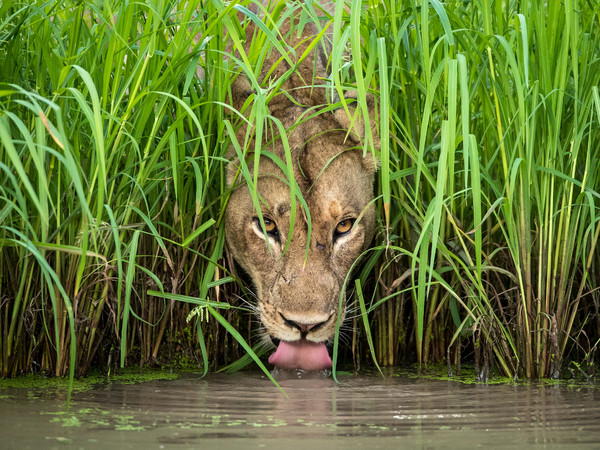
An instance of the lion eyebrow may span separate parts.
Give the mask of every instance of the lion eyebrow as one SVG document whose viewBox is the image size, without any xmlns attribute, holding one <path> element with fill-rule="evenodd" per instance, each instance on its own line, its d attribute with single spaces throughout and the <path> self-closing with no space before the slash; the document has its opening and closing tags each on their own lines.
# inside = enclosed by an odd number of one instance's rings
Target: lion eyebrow
<svg viewBox="0 0 600 450">
<path fill-rule="evenodd" d="M 330 202 L 329 209 L 329 214 L 333 217 L 339 217 L 341 214 L 342 209 L 338 201 L 334 200 Z"/>
<path fill-rule="evenodd" d="M 285 203 L 280 203 L 276 208 L 276 212 L 279 216 L 283 216 L 287 214 L 290 210 L 291 209 L 289 204 Z"/>
</svg>

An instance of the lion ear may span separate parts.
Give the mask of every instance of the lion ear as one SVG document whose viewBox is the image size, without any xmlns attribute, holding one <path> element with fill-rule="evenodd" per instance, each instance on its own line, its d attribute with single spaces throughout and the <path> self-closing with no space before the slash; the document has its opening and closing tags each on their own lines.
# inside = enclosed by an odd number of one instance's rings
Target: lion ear
<svg viewBox="0 0 600 450">
<path fill-rule="evenodd" d="M 232 105 L 234 109 L 243 114 L 247 116 L 248 106 L 250 106 L 246 104 L 248 100 L 255 92 L 252 88 L 251 84 L 243 73 L 237 76 L 237 77 L 231 85 L 231 100 L 230 104 Z"/>
<path fill-rule="evenodd" d="M 347 91 L 344 97 L 348 104 L 348 112 L 342 107 L 335 110 L 334 117 L 342 129 L 349 130 L 351 138 L 358 144 L 364 144 L 366 137 L 366 126 L 363 119 L 363 115 L 358 110 L 358 95 L 357 91 Z M 366 101 L 368 110 L 369 124 L 373 141 L 373 148 L 371 148 L 371 154 L 362 159 L 366 170 L 372 173 L 377 171 L 378 162 L 374 155 L 374 150 L 380 150 L 380 139 L 377 124 L 377 111 L 375 105 L 375 99 L 371 94 L 366 93 Z"/>
<path fill-rule="evenodd" d="M 242 72 L 231 85 L 231 100 L 229 104 L 242 115 L 247 118 L 251 109 L 251 97 L 254 92 L 250 83 Z M 232 187 L 234 181 L 240 165 L 234 146 L 231 143 L 225 155 L 229 160 L 226 169 L 226 181 L 228 187 Z M 239 143 L 245 138 L 248 126 L 246 121 L 240 118 L 237 113 L 227 108 L 227 110 L 236 130 L 235 135 L 230 139 L 237 139 Z"/>
<path fill-rule="evenodd" d="M 227 187 L 232 188 L 235 180 L 235 178 L 240 166 L 238 157 L 234 157 L 229 160 L 226 166 L 226 181 Z"/>
</svg>

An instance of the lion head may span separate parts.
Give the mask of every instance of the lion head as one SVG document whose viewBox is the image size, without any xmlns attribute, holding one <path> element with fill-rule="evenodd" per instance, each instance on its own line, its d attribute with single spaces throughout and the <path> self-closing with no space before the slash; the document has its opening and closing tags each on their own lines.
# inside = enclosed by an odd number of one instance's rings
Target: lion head
<svg viewBox="0 0 600 450">
<path fill-rule="evenodd" d="M 330 367 L 332 362 L 325 345 L 335 333 L 337 318 L 345 315 L 345 302 L 340 311 L 340 296 L 344 282 L 354 262 L 372 241 L 375 225 L 375 212 L 372 206 L 375 163 L 371 153 L 363 154 L 363 136 L 351 130 L 351 119 L 357 103 L 350 102 L 350 109 L 327 107 L 324 87 L 307 86 L 306 81 L 325 76 L 326 59 L 317 45 L 313 56 L 306 59 L 281 87 L 285 92 L 274 97 L 268 105 L 270 114 L 283 125 L 286 135 L 282 137 L 277 126 L 265 126 L 258 166 L 255 166 L 255 142 L 250 142 L 244 155 L 233 153 L 228 168 L 228 181 L 233 190 L 227 206 L 225 220 L 227 245 L 236 260 L 250 276 L 255 286 L 258 299 L 257 309 L 266 335 L 279 346 L 268 361 L 279 367 L 318 370 Z M 233 86 L 233 105 L 238 108 L 252 100 L 253 92 L 247 80 L 241 75 Z M 262 75 L 284 72 L 290 67 L 272 51 Z M 307 37 L 314 28 L 307 26 L 299 39 L 293 32 L 289 34 L 298 56 L 310 41 Z M 257 168 L 250 181 L 242 175 L 244 167 L 251 172 Z M 243 126 L 237 134 L 240 143 L 246 135 L 247 128 Z M 273 71 L 273 66 L 278 59 L 281 66 Z M 257 210 L 256 198 L 260 204 L 261 215 Z M 257 193 L 253 202 L 252 189 Z M 290 167 L 294 178 L 290 179 Z"/>
</svg>

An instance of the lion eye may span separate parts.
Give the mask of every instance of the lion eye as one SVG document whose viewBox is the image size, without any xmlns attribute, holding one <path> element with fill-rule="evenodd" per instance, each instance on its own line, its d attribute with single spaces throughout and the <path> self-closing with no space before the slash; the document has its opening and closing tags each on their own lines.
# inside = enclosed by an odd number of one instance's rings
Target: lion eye
<svg viewBox="0 0 600 450">
<path fill-rule="evenodd" d="M 279 232 L 276 223 L 272 220 L 266 217 L 264 217 L 263 221 L 264 219 L 265 230 L 267 234 L 277 239 L 279 236 Z M 256 226 L 261 232 L 262 234 L 262 228 L 260 223 L 260 219 L 257 217 L 255 217 L 254 220 Z"/>
<path fill-rule="evenodd" d="M 264 217 L 265 231 L 268 233 L 272 233 L 278 230 L 277 229 L 275 222 L 269 219 L 265 218 Z"/>
<path fill-rule="evenodd" d="M 340 221 L 337 225 L 334 233 L 334 237 L 339 237 L 345 235 L 347 235 L 350 231 L 355 221 L 354 219 L 347 219 Z"/>
</svg>

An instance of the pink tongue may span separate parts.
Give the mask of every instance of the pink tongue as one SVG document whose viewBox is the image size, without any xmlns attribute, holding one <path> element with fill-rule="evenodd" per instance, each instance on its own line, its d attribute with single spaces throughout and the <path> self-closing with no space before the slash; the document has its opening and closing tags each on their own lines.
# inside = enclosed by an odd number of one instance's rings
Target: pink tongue
<svg viewBox="0 0 600 450">
<path fill-rule="evenodd" d="M 305 340 L 290 342 L 281 341 L 276 351 L 269 358 L 269 363 L 281 368 L 290 369 L 302 369 L 312 371 L 327 369 L 332 366 L 332 362 L 326 347 L 324 343 L 316 343 Z"/>
</svg>

